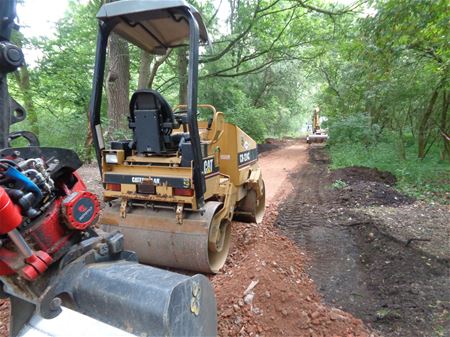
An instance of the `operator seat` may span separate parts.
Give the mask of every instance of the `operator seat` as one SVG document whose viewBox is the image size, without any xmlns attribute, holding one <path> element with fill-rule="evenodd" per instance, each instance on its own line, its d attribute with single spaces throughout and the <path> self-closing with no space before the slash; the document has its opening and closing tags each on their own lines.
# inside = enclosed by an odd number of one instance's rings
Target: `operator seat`
<svg viewBox="0 0 450 337">
<path fill-rule="evenodd" d="M 133 133 L 133 146 L 139 154 L 169 154 L 177 151 L 179 145 L 174 142 L 171 136 L 172 130 L 178 128 L 179 124 L 175 120 L 171 107 L 161 94 L 156 91 L 147 89 L 142 89 L 133 93 L 130 102 L 130 107 L 129 126 Z"/>
</svg>

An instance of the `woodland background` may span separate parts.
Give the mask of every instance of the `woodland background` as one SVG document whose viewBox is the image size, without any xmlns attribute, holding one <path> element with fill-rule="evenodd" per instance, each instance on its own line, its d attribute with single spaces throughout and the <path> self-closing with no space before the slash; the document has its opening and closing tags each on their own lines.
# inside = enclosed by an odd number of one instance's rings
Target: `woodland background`
<svg viewBox="0 0 450 337">
<path fill-rule="evenodd" d="M 269 137 L 300 136 L 311 116 L 314 106 L 320 106 L 322 115 L 329 119 L 326 123 L 330 136 L 329 147 L 334 167 L 361 165 L 389 170 L 398 176 L 400 188 L 416 196 L 440 200 L 450 192 L 449 49 L 449 8 L 446 0 L 379 0 L 343 2 L 296 0 L 199 0 L 192 2 L 202 14 L 212 41 L 212 47 L 203 47 L 200 63 L 199 103 L 213 104 L 225 114 L 227 120 L 238 125 L 260 143 Z M 97 30 L 96 13 L 102 4 L 100 0 L 81 1 L 72 0 L 65 15 L 57 24 L 54 36 L 30 39 L 19 33 L 13 37 L 19 45 L 40 50 L 41 56 L 36 64 L 23 66 L 10 80 L 11 93 L 28 110 L 27 128 L 37 134 L 44 145 L 72 148 L 87 162 L 94 158 L 88 126 L 88 114 Z M 187 48 L 172 49 L 165 56 L 151 56 L 113 35 L 110 40 L 103 109 L 106 139 L 122 138 L 128 135 L 126 119 L 130 94 L 139 87 L 159 90 L 173 106 L 186 100 L 187 74 Z M 225 17 L 221 8 L 225 5 L 229 9 Z"/>
</svg>

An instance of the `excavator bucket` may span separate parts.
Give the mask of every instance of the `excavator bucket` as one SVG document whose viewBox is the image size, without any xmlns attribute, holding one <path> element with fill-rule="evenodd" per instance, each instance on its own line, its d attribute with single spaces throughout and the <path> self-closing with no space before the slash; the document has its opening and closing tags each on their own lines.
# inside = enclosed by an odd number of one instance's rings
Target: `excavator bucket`
<svg viewBox="0 0 450 337">
<path fill-rule="evenodd" d="M 91 319 L 106 323 L 105 328 L 109 335 L 115 331 L 119 335 L 124 335 L 125 331 L 131 336 L 215 336 L 217 330 L 214 292 L 208 281 L 203 275 L 187 276 L 130 262 L 106 263 L 84 268 L 76 273 L 71 281 L 74 285 L 73 294 L 73 303 L 66 303 L 69 307 L 91 318 L 86 318 L 81 315 L 76 315 L 79 319 L 87 321 L 86 326 L 88 335 L 93 335 L 96 330 L 105 325 Z M 23 310 L 23 306 L 14 299 L 12 305 L 11 335 L 29 337 L 33 330 L 39 330 L 47 335 L 62 336 L 68 334 L 65 317 L 72 316 L 66 308 L 60 316 L 52 320 L 43 320 L 37 314 L 24 324 L 15 323 L 17 318 Z M 119 331 L 113 329 L 109 326 L 118 327 Z M 74 331 L 81 332 L 76 326 Z M 18 332 L 16 326 L 21 328 Z"/>
<path fill-rule="evenodd" d="M 308 144 L 315 143 L 323 143 L 327 141 L 328 139 L 328 135 L 325 133 L 314 133 L 316 134 L 311 134 L 307 136 L 306 140 Z"/>
</svg>

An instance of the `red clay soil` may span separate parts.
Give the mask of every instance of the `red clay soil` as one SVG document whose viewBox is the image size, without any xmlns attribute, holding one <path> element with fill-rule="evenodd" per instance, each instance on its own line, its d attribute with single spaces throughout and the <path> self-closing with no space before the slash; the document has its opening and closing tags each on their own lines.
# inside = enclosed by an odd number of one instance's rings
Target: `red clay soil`
<svg viewBox="0 0 450 337">
<path fill-rule="evenodd" d="M 2 337 L 6 337 L 10 334 L 8 334 L 9 311 L 9 300 L 7 299 L 1 299 L 0 302 L 0 336 Z"/>
<path fill-rule="evenodd" d="M 307 152 L 304 144 L 297 142 L 282 149 L 265 154 L 260 160 L 267 189 L 268 204 L 263 224 L 259 225 L 234 222 L 232 244 L 230 256 L 223 270 L 218 274 L 210 278 L 215 288 L 218 305 L 219 336 L 365 336 L 371 336 L 371 332 L 365 327 L 362 321 L 338 309 L 330 307 L 324 304 L 313 283 L 305 271 L 307 257 L 288 239 L 280 234 L 273 225 L 277 215 L 277 206 L 287 195 L 292 186 L 288 176 L 302 167 L 307 161 Z M 246 290 L 253 285 L 253 290 Z"/>
<path fill-rule="evenodd" d="M 222 273 L 211 278 L 215 288 L 218 305 L 219 336 L 371 336 L 370 332 L 360 320 L 338 309 L 324 305 L 312 281 L 304 270 L 306 258 L 290 240 L 278 234 L 272 224 L 277 215 L 276 207 L 271 206 L 267 211 L 264 224 L 258 226 L 253 224 L 233 223 L 233 248 L 227 263 Z M 251 283 L 256 284 L 247 295 L 243 294 Z"/>
</svg>

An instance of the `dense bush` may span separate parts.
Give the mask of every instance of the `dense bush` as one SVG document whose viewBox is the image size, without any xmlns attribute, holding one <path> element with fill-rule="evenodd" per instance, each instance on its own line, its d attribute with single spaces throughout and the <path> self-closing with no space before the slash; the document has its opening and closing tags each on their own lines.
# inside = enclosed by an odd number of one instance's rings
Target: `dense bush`
<svg viewBox="0 0 450 337">
<path fill-rule="evenodd" d="M 363 113 L 359 113 L 341 118 L 330 118 L 323 126 L 329 128 L 330 144 L 336 144 L 345 143 L 343 144 L 360 143 L 367 146 L 375 144 L 377 142 L 380 135 L 381 129 L 379 125 L 371 123 L 369 116 Z"/>
</svg>

